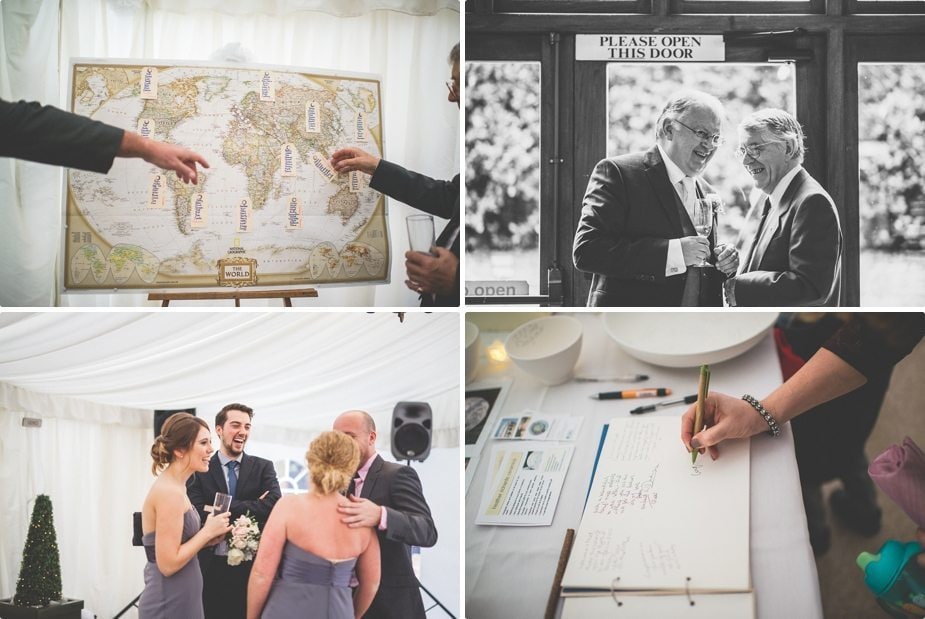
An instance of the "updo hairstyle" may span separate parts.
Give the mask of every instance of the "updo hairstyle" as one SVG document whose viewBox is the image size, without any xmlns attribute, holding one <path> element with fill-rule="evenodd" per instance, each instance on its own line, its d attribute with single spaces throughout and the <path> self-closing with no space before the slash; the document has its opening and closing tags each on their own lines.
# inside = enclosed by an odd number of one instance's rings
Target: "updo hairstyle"
<svg viewBox="0 0 925 619">
<path fill-rule="evenodd" d="M 208 424 L 203 420 L 188 413 L 175 413 L 166 420 L 161 429 L 161 433 L 155 440 L 150 451 L 153 462 L 152 467 L 152 474 L 157 475 L 175 459 L 174 450 L 189 450 L 195 442 L 201 428 L 209 429 Z"/>
<path fill-rule="evenodd" d="M 343 491 L 348 487 L 352 477 L 358 468 L 360 456 L 359 449 L 353 439 L 339 431 L 325 431 L 311 442 L 306 457 L 310 473 L 311 482 L 316 490 L 324 495 Z"/>
</svg>

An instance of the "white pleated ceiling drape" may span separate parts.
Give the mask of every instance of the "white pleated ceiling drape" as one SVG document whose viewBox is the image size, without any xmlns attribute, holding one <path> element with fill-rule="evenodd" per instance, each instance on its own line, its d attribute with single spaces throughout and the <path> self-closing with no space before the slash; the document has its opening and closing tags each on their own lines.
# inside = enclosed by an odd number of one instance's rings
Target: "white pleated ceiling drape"
<svg viewBox="0 0 925 619">
<path fill-rule="evenodd" d="M 380 427 L 380 443 L 388 446 L 391 412 L 397 401 L 429 401 L 434 409 L 434 445 L 458 447 L 459 317 L 454 313 L 406 313 L 402 323 L 394 313 L 169 312 L 0 314 L 0 388 L 0 407 L 13 400 L 11 386 L 30 393 L 30 400 L 16 397 L 18 411 L 29 401 L 42 403 L 31 406 L 36 414 L 58 409 L 53 396 L 124 408 L 126 424 L 137 425 L 138 410 L 196 407 L 207 420 L 225 404 L 239 401 L 254 407 L 262 441 L 274 436 L 301 441 L 327 428 L 338 413 L 354 407 L 370 411 Z M 100 421 L 102 414 L 88 404 L 79 412 L 65 406 L 71 418 Z"/>
</svg>

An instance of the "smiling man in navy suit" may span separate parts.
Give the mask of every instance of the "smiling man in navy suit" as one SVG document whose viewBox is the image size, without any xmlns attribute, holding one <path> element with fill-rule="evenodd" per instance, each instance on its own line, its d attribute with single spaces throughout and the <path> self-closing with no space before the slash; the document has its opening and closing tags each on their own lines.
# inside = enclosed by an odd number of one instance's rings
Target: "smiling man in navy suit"
<svg viewBox="0 0 925 619">
<path fill-rule="evenodd" d="M 276 502 L 281 498 L 281 491 L 272 461 L 244 453 L 244 447 L 250 434 L 253 409 L 243 404 L 233 403 L 223 407 L 216 416 L 215 431 L 221 442 L 221 447 L 211 458 L 208 472 L 193 474 L 187 488 L 188 497 L 204 521 L 207 515 L 205 507 L 213 504 L 216 493 L 232 494 L 231 521 L 248 512 L 255 517 L 262 531 Z M 244 619 L 246 612 L 246 593 L 252 562 L 248 560 L 232 567 L 227 561 L 228 548 L 224 541 L 215 546 L 205 548 L 199 555 L 200 566 L 203 573 L 203 603 L 206 619 Z"/>
</svg>

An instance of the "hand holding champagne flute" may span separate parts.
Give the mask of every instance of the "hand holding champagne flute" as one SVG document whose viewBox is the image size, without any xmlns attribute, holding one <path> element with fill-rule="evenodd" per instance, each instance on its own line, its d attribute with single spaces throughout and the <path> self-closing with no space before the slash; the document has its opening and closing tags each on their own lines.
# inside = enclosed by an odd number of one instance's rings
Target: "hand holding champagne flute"
<svg viewBox="0 0 925 619">
<path fill-rule="evenodd" d="M 213 515 L 217 515 L 230 510 L 231 495 L 217 492 L 213 504 Z"/>
<path fill-rule="evenodd" d="M 711 231 L 713 222 L 713 203 L 711 199 L 707 198 L 698 198 L 695 203 L 693 222 L 695 230 L 699 236 L 704 238 L 708 237 Z M 701 259 L 700 263 L 695 266 L 708 267 L 712 265 L 705 259 Z"/>
</svg>

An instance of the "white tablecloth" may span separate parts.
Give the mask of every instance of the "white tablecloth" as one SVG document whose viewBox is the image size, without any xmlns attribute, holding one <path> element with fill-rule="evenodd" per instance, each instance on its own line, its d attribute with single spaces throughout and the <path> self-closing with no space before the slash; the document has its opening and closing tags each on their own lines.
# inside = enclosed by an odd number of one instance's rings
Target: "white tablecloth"
<svg viewBox="0 0 925 619">
<path fill-rule="evenodd" d="M 465 616 L 471 619 L 490 619 L 506 617 L 542 618 L 567 528 L 577 529 L 602 426 L 614 417 L 629 416 L 630 409 L 659 400 L 653 399 L 595 401 L 588 397 L 592 393 L 635 387 L 670 387 L 677 398 L 696 393 L 698 374 L 695 368 L 679 369 L 657 367 L 637 360 L 624 353 L 604 332 L 599 314 L 575 314 L 584 326 L 583 348 L 575 371 L 578 376 L 613 376 L 640 372 L 651 377 L 644 384 L 570 383 L 548 388 L 510 364 L 504 367 L 491 367 L 484 358 L 476 380 L 480 383 L 508 377 L 514 379 L 502 408 L 505 414 L 515 414 L 527 409 L 552 414 L 583 415 L 584 421 L 552 525 L 547 527 L 476 526 L 474 521 L 485 484 L 487 457 L 481 459 L 466 497 L 466 583 Z M 750 550 L 752 579 L 759 619 L 810 619 L 823 617 L 818 580 L 806 526 L 791 430 L 788 423 L 777 440 L 764 434 L 752 439 L 751 455 Z M 737 358 L 711 366 L 711 390 L 737 395 L 749 393 L 761 399 L 782 382 L 772 334 L 768 334 L 757 346 Z M 678 405 L 646 415 L 680 416 L 686 407 Z M 484 347 L 496 339 L 503 341 L 507 333 L 483 333 Z M 485 444 L 484 457 L 492 445 L 490 440 Z M 490 424 L 498 417 L 495 409 Z"/>
</svg>

